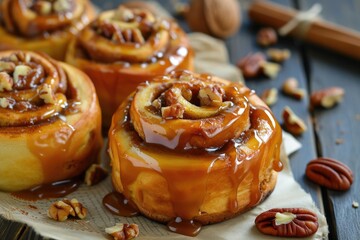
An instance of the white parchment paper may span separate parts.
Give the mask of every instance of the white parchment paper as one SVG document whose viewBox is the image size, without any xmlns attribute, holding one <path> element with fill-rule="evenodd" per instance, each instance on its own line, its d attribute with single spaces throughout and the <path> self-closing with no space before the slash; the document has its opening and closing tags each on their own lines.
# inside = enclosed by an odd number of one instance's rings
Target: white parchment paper
<svg viewBox="0 0 360 240">
<path fill-rule="evenodd" d="M 115 216 L 110 213 L 103 207 L 102 202 L 103 197 L 108 193 L 112 191 L 112 185 L 109 177 L 98 185 L 90 187 L 83 185 L 75 192 L 67 196 L 68 199 L 75 198 L 85 205 L 88 210 L 88 217 L 84 220 L 79 220 L 69 219 L 64 222 L 57 222 L 47 217 L 47 210 L 52 203 L 58 199 L 44 200 L 34 202 L 21 200 L 14 197 L 7 193 L 0 193 L 0 214 L 4 217 L 8 219 L 25 223 L 32 227 L 43 236 L 61 240 L 66 240 L 85 239 L 89 240 L 108 239 L 103 229 L 114 225 L 118 222 L 127 223 L 136 223 L 139 225 L 140 233 L 139 239 L 149 240 L 154 239 L 186 239 L 201 240 L 216 239 L 221 240 L 239 238 L 248 240 L 269 239 L 280 239 L 275 237 L 266 236 L 258 232 L 254 225 L 254 221 L 257 215 L 264 211 L 274 208 L 295 207 L 302 207 L 310 209 L 317 213 L 319 220 L 319 230 L 314 236 L 305 239 L 320 239 L 328 234 L 326 220 L 316 207 L 310 195 L 304 191 L 294 179 L 285 153 L 283 150 L 282 159 L 284 166 L 283 171 L 279 173 L 277 184 L 273 193 L 265 201 L 255 208 L 235 218 L 221 223 L 205 226 L 197 237 L 193 238 L 169 232 L 164 225 L 155 222 L 141 216 L 129 218 Z M 284 142 L 297 141 L 289 135 L 284 135 Z M 105 153 L 103 152 L 103 156 L 107 157 Z"/>
</svg>

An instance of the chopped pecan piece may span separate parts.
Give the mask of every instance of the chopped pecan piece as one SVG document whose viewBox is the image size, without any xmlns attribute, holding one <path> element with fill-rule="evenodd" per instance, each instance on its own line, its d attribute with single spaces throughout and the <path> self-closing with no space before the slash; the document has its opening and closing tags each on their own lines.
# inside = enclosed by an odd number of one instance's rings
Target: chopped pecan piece
<svg viewBox="0 0 360 240">
<path fill-rule="evenodd" d="M 137 224 L 127 224 L 117 223 L 115 226 L 107 228 L 105 228 L 105 232 L 110 235 L 115 239 L 113 240 L 129 240 L 135 238 L 139 235 L 139 229 Z"/>
</svg>

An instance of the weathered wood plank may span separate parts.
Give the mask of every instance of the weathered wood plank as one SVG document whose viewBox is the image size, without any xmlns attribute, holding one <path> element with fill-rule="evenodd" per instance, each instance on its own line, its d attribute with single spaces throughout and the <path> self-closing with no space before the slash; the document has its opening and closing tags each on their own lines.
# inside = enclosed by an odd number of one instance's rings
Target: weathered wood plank
<svg viewBox="0 0 360 240">
<path fill-rule="evenodd" d="M 325 200 L 328 206 L 328 221 L 333 216 L 333 222 L 329 222 L 331 228 L 330 239 L 358 239 L 360 232 L 360 213 L 358 209 L 351 208 L 353 200 L 360 201 L 360 182 L 357 175 L 360 170 L 360 163 L 357 158 L 360 154 L 359 142 L 360 128 L 360 80 L 360 62 L 335 54 L 330 51 L 311 46 L 306 46 L 306 53 L 310 62 L 311 69 L 310 76 L 310 85 L 311 91 L 317 90 L 329 86 L 340 86 L 345 88 L 346 94 L 343 102 L 333 109 L 327 110 L 316 110 L 314 114 L 316 119 L 316 132 L 318 136 L 319 144 L 319 154 L 337 159 L 347 164 L 353 171 L 355 175 L 355 181 L 348 192 L 325 191 L 327 197 Z M 317 0 L 323 7 L 322 15 L 325 19 L 360 31 L 360 2 L 348 0 L 339 2 L 332 0 Z M 302 9 L 308 9 L 314 2 L 307 0 L 305 1 L 299 1 Z M 342 144 L 335 144 L 339 140 L 343 140 Z"/>
<path fill-rule="evenodd" d="M 297 138 L 303 146 L 299 151 L 290 156 L 291 165 L 295 178 L 305 190 L 311 194 L 314 200 L 320 208 L 322 204 L 320 190 L 317 186 L 309 182 L 304 176 L 305 169 L 307 162 L 316 157 L 315 143 L 310 115 L 308 111 L 308 98 L 301 101 L 294 100 L 288 97 L 279 92 L 279 99 L 277 104 L 271 108 L 280 122 L 282 109 L 287 105 L 291 107 L 298 116 L 305 120 L 308 130 L 301 136 Z M 283 63 L 281 72 L 277 78 L 272 80 L 264 78 L 254 79 L 245 81 L 250 88 L 255 89 L 258 94 L 262 93 L 264 89 L 275 87 L 280 89 L 283 81 L 289 77 L 294 77 L 298 79 L 300 87 L 307 89 L 307 85 L 306 76 L 302 60 L 301 53 L 297 44 L 292 39 L 286 38 L 280 38 L 278 43 L 273 47 L 290 49 L 292 54 L 290 59 Z M 248 19 L 246 10 L 250 1 L 241 1 L 241 6 L 243 10 L 243 23 L 240 32 L 227 40 L 227 44 L 229 51 L 231 60 L 234 64 L 242 57 L 249 53 L 259 51 L 264 52 L 267 50 L 256 45 L 256 34 L 260 26 L 254 26 Z M 274 1 L 285 6 L 293 6 L 292 0 L 280 0 Z"/>
</svg>

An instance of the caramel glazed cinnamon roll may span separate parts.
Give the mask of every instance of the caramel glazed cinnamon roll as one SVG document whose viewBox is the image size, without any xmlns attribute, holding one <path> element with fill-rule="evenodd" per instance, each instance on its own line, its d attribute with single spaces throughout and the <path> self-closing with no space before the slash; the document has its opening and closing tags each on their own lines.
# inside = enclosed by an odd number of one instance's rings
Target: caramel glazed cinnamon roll
<svg viewBox="0 0 360 240">
<path fill-rule="evenodd" d="M 1 155 L 0 162 L 0 190 L 11 191 L 23 190 L 37 185 L 71 178 L 80 174 L 92 163 L 98 160 L 98 154 L 102 144 L 101 129 L 101 113 L 94 87 L 90 80 L 85 74 L 69 65 L 55 61 L 47 57 L 36 53 L 24 51 L 23 52 L 5 51 L 0 53 L 0 151 Z"/>
<path fill-rule="evenodd" d="M 193 54 L 189 47 L 188 41 L 186 35 L 174 21 L 158 18 L 146 9 L 133 8 L 129 9 L 121 5 L 117 10 L 113 10 L 107 11 L 99 15 L 99 18 L 86 27 L 70 45 L 66 57 L 67 62 L 79 68 L 89 75 L 94 83 L 100 102 L 103 114 L 103 123 L 106 127 L 110 125 L 112 115 L 120 104 L 130 93 L 134 91 L 139 83 L 152 79 L 154 76 L 166 74 L 176 69 L 186 69 L 191 70 L 193 67 Z"/>
<path fill-rule="evenodd" d="M 279 157 L 282 138 L 281 129 L 270 110 L 254 93 L 240 83 L 234 83 L 215 77 L 183 71 L 155 78 L 154 81 L 141 84 L 137 89 L 118 109 L 114 115 L 109 133 L 109 149 L 112 165 L 112 177 L 114 188 L 135 204 L 141 212 L 148 217 L 163 222 L 172 222 L 175 218 L 178 224 L 179 219 L 205 224 L 223 221 L 259 204 L 273 191 L 278 173 L 282 167 Z"/>
<path fill-rule="evenodd" d="M 95 17 L 95 12 L 92 6 L 88 0 L 0 0 L 0 50 L 11 50 L 15 49 L 24 50 L 41 51 L 46 53 L 57 60 L 64 60 L 67 47 L 70 40 L 76 34 Z"/>
</svg>

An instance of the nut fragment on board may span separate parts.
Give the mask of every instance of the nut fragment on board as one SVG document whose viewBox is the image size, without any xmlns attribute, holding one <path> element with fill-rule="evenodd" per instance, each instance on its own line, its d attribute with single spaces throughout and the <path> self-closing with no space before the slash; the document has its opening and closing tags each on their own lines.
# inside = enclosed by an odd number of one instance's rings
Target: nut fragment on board
<svg viewBox="0 0 360 240">
<path fill-rule="evenodd" d="M 281 49 L 271 48 L 266 51 L 267 55 L 271 61 L 274 61 L 279 63 L 283 62 L 288 59 L 290 58 L 291 54 L 290 50 L 286 49 Z"/>
<path fill-rule="evenodd" d="M 331 108 L 342 101 L 345 94 L 345 90 L 343 88 L 334 86 L 335 87 L 331 87 L 319 90 L 312 93 L 310 98 L 311 106 L 312 108 L 316 107 Z"/>
<path fill-rule="evenodd" d="M 108 173 L 108 171 L 98 164 L 92 164 L 87 170 L 85 174 L 85 178 L 84 181 L 86 185 L 91 186 L 92 186 L 97 184 L 107 177 Z"/>
<path fill-rule="evenodd" d="M 281 70 L 281 66 L 279 64 L 265 61 L 261 63 L 261 67 L 264 74 L 272 79 L 276 78 L 277 77 L 280 70 Z"/>
<path fill-rule="evenodd" d="M 267 89 L 263 92 L 261 97 L 264 102 L 269 106 L 271 106 L 275 104 L 277 102 L 278 98 L 278 90 L 275 88 L 269 88 L 271 89 Z"/>
<path fill-rule="evenodd" d="M 77 199 L 73 199 L 69 200 L 68 199 L 64 199 L 56 202 L 52 204 L 49 208 L 47 213 L 48 217 L 53 219 L 57 221 L 63 221 L 67 220 L 69 216 L 75 217 L 80 219 L 84 219 L 85 218 L 87 214 L 87 210 Z"/>
<path fill-rule="evenodd" d="M 262 213 L 255 218 L 255 224 L 258 230 L 266 235 L 270 235 L 282 237 L 307 237 L 315 234 L 319 226 L 318 221 L 317 215 L 313 212 L 307 209 L 301 208 L 274 208 Z"/>
<path fill-rule="evenodd" d="M 287 95 L 299 100 L 303 99 L 306 93 L 305 90 L 298 87 L 298 80 L 295 78 L 292 77 L 285 80 L 282 86 L 282 91 Z"/>
<path fill-rule="evenodd" d="M 137 224 L 129 224 L 117 223 L 115 226 L 107 228 L 105 228 L 105 232 L 110 235 L 115 239 L 113 240 L 128 240 L 136 238 L 139 234 L 139 229 Z"/>
<path fill-rule="evenodd" d="M 312 181 L 316 183 L 321 186 L 323 186 L 329 189 L 335 190 L 342 191 L 348 190 L 352 184 L 353 180 L 353 174 L 351 169 L 343 163 L 334 159 L 322 157 L 313 160 L 308 163 L 306 169 L 306 176 Z"/>
<path fill-rule="evenodd" d="M 282 116 L 283 118 L 283 122 L 285 129 L 289 132 L 294 135 L 300 135 L 307 130 L 306 124 L 305 124 L 303 120 L 296 115 L 291 109 L 290 107 L 286 106 L 283 110 Z"/>
<path fill-rule="evenodd" d="M 357 201 L 353 201 L 352 204 L 353 209 L 354 208 L 358 208 L 359 207 L 359 203 Z"/>
<path fill-rule="evenodd" d="M 242 73 L 245 78 L 251 78 L 260 76 L 262 73 L 262 63 L 266 61 L 265 59 L 265 55 L 259 52 L 258 53 L 250 54 L 246 55 L 245 57 L 241 58 L 237 64 L 237 66 L 241 69 Z"/>
<path fill-rule="evenodd" d="M 257 34 L 257 36 L 256 40 L 258 44 L 264 47 L 265 47 L 276 44 L 278 39 L 277 40 L 277 35 L 275 30 L 272 28 L 261 28 Z"/>
</svg>

